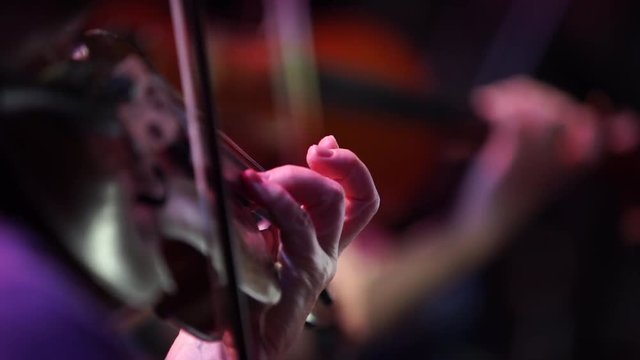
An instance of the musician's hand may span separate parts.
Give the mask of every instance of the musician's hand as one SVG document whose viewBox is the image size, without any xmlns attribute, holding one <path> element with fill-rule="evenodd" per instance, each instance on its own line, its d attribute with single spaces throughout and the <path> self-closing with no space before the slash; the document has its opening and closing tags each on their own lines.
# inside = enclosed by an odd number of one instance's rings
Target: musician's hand
<svg viewBox="0 0 640 360">
<path fill-rule="evenodd" d="M 276 358 L 296 339 L 303 327 L 304 321 L 314 305 L 320 293 L 334 276 L 339 253 L 364 227 L 378 209 L 379 198 L 371 176 L 367 168 L 351 151 L 339 148 L 334 138 L 330 135 L 308 149 L 307 160 L 310 168 L 286 165 L 261 173 L 250 170 L 244 173 L 244 183 L 252 190 L 255 200 L 267 208 L 280 229 L 282 242 L 280 260 L 283 266 L 281 274 L 282 298 L 278 304 L 266 310 L 259 321 L 259 336 L 264 350 L 270 359 Z"/>
<path fill-rule="evenodd" d="M 463 192 L 460 211 L 467 213 L 463 218 L 467 221 L 474 218 L 481 222 L 487 220 L 478 215 L 492 213 L 486 211 L 499 209 L 504 222 L 515 224 L 523 220 L 534 210 L 561 184 L 577 172 L 596 160 L 601 136 L 598 126 L 597 113 L 585 105 L 579 103 L 555 88 L 525 77 L 516 77 L 480 88 L 474 93 L 473 102 L 475 111 L 491 125 L 491 133 L 472 169 Z"/>
</svg>

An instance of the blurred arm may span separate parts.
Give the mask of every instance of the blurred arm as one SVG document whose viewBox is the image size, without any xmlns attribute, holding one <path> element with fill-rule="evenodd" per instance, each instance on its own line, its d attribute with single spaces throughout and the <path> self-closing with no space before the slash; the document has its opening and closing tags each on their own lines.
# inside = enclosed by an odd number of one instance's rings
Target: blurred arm
<svg viewBox="0 0 640 360">
<path fill-rule="evenodd" d="M 342 316 L 345 329 L 355 340 L 364 341 L 388 329 L 422 301 L 433 295 L 444 285 L 478 268 L 496 254 L 514 230 L 529 218 L 562 183 L 597 159 L 599 139 L 596 116 L 594 112 L 557 90 L 528 78 L 514 78 L 479 89 L 474 95 L 473 104 L 477 113 L 489 122 L 493 130 L 468 172 L 462 186 L 452 218 L 438 229 L 413 231 L 405 235 L 409 241 L 402 241 L 408 246 L 389 249 L 385 256 L 378 259 L 369 258 L 355 247 L 348 250 L 341 259 L 340 270 L 334 281 L 336 297 L 342 300 Z"/>
</svg>

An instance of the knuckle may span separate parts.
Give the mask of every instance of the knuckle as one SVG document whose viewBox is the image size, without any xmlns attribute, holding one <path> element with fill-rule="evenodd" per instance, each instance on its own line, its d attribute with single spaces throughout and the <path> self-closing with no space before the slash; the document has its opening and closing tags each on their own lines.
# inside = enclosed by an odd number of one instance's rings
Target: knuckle
<svg viewBox="0 0 640 360">
<path fill-rule="evenodd" d="M 335 276 L 337 272 L 337 261 L 330 261 L 326 267 L 326 278 L 325 283 L 327 284 L 331 282 Z"/>
<path fill-rule="evenodd" d="M 337 204 L 337 205 L 344 204 L 346 196 L 344 188 L 336 181 L 329 179 L 326 186 L 326 198 L 329 202 Z"/>
<path fill-rule="evenodd" d="M 342 160 L 343 158 L 344 165 L 346 168 L 351 170 L 356 169 L 361 167 L 362 165 L 361 161 L 355 153 L 348 149 L 342 149 L 343 153 Z"/>
<path fill-rule="evenodd" d="M 344 188 L 337 182 L 329 179 L 324 187 L 319 198 L 319 202 L 317 203 L 316 208 L 326 210 L 334 211 L 343 212 L 346 206 L 346 194 Z"/>
<path fill-rule="evenodd" d="M 337 265 L 335 260 L 325 255 L 314 257 L 313 265 L 309 266 L 301 277 L 306 286 L 314 292 L 319 292 L 327 286 L 334 277 L 337 271 Z"/>
<path fill-rule="evenodd" d="M 295 208 L 294 213 L 295 214 L 293 218 L 296 224 L 301 228 L 307 229 L 311 229 L 313 226 L 313 222 L 308 212 L 299 206 L 296 206 L 296 210 Z"/>
<path fill-rule="evenodd" d="M 333 150 L 337 152 L 342 155 L 339 156 L 346 161 L 357 159 L 357 155 L 351 150 L 347 148 L 339 148 Z"/>
<path fill-rule="evenodd" d="M 305 209 L 301 208 L 296 202 L 289 202 L 285 209 L 283 206 L 279 226 L 291 236 L 299 238 L 303 237 L 307 238 L 315 235 L 315 229 L 311 217 Z"/>
<path fill-rule="evenodd" d="M 280 175 L 284 178 L 294 178 L 299 172 L 301 168 L 297 166 L 288 164 L 286 165 L 282 165 L 279 170 L 280 170 Z"/>
<path fill-rule="evenodd" d="M 296 265 L 295 270 L 286 273 L 287 278 L 285 280 L 291 284 L 295 284 L 309 290 L 315 289 L 323 285 L 324 274 L 322 265 L 317 252 L 311 252 L 292 254 L 286 254 L 290 262 Z"/>
<path fill-rule="evenodd" d="M 299 204 L 294 200 L 287 191 L 279 187 L 274 187 L 271 192 L 272 199 L 270 208 L 275 218 L 280 219 L 280 223 L 292 221 L 301 223 L 305 221 L 304 216 L 305 212 L 301 209 Z"/>
<path fill-rule="evenodd" d="M 374 194 L 370 204 L 370 210 L 374 213 L 375 213 L 379 210 L 380 206 L 381 199 L 379 193 L 376 191 L 374 191 Z"/>
</svg>

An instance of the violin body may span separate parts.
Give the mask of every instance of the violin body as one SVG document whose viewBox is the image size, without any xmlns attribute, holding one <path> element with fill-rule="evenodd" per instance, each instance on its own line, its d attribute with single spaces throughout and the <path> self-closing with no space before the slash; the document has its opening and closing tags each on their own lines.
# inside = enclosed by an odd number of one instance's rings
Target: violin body
<svg viewBox="0 0 640 360">
<path fill-rule="evenodd" d="M 160 257 L 156 266 L 160 266 L 166 286 L 153 305 L 158 315 L 176 322 L 195 335 L 208 340 L 219 340 L 230 325 L 228 272 L 224 267 L 223 243 L 218 234 L 219 218 L 214 214 L 208 216 L 195 182 L 195 167 L 202 166 L 192 160 L 191 145 L 187 136 L 187 123 L 184 105 L 178 92 L 162 77 L 153 70 L 148 59 L 144 58 L 134 44 L 110 32 L 94 29 L 86 32 L 83 40 L 74 51 L 69 69 L 83 68 L 94 88 L 102 84 L 116 92 L 110 114 L 117 119 L 120 129 L 119 135 L 134 154 L 135 168 L 150 169 L 145 178 L 149 192 L 138 196 L 137 200 L 152 206 L 157 215 L 153 220 L 159 230 L 154 233 L 150 251 L 159 253 Z M 259 171 L 263 169 L 226 135 L 219 133 L 221 175 L 226 184 L 233 241 L 238 244 L 238 287 L 247 298 L 267 306 L 279 301 L 280 293 L 276 261 L 279 243 L 278 232 L 268 219 L 268 214 L 249 199 L 239 177 L 248 167 Z M 223 195 L 209 192 L 206 197 L 215 204 Z"/>
</svg>

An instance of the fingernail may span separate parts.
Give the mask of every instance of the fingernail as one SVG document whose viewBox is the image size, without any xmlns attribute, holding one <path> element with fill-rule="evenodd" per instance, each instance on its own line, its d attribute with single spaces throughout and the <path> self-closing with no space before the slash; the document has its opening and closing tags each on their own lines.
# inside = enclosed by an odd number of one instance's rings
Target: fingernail
<svg viewBox="0 0 640 360">
<path fill-rule="evenodd" d="M 338 148 L 339 146 L 337 142 L 337 141 L 333 135 L 329 135 L 322 138 L 318 144 L 319 146 L 326 148 Z"/>
<path fill-rule="evenodd" d="M 332 156 L 333 154 L 333 150 L 322 147 L 316 145 L 315 147 L 315 151 L 318 156 L 327 158 Z"/>
</svg>

